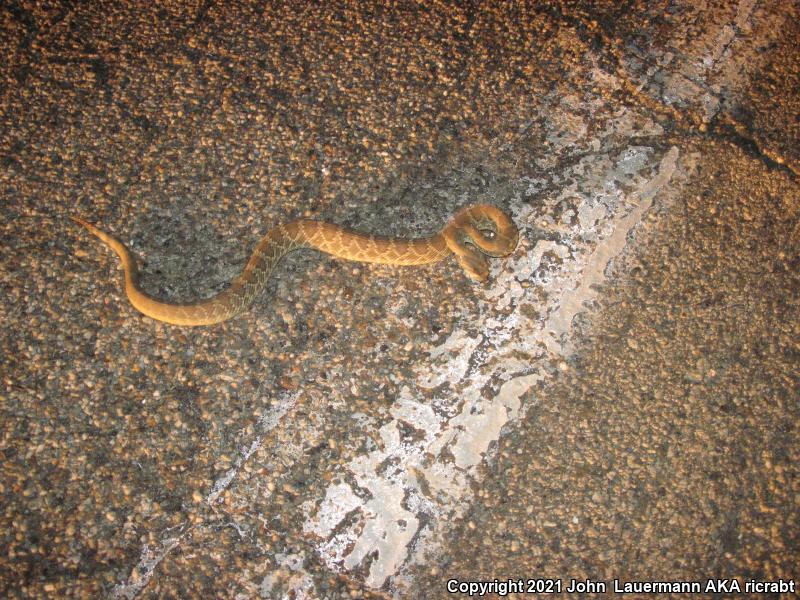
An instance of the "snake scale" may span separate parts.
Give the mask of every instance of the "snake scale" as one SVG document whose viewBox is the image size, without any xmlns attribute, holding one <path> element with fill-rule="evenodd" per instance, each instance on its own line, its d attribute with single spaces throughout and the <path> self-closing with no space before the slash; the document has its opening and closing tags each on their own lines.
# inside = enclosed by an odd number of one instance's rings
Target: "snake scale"
<svg viewBox="0 0 800 600">
<path fill-rule="evenodd" d="M 462 210 L 438 233 L 430 237 L 414 239 L 392 239 L 363 234 L 331 223 L 300 219 L 274 227 L 261 239 L 240 275 L 233 280 L 228 288 L 207 299 L 190 303 L 172 303 L 161 301 L 147 294 L 139 287 L 137 263 L 133 255 L 122 242 L 80 218 L 70 217 L 83 226 L 119 256 L 124 272 L 125 292 L 132 305 L 147 316 L 170 324 L 190 326 L 209 325 L 225 321 L 248 309 L 265 286 L 273 269 L 285 254 L 299 248 L 313 248 L 345 260 L 395 265 L 418 265 L 434 263 L 454 254 L 467 275 L 477 281 L 486 281 L 488 277 L 488 262 L 485 256 L 500 257 L 509 255 L 517 245 L 518 229 L 504 212 L 492 205 L 477 205 Z"/>
</svg>

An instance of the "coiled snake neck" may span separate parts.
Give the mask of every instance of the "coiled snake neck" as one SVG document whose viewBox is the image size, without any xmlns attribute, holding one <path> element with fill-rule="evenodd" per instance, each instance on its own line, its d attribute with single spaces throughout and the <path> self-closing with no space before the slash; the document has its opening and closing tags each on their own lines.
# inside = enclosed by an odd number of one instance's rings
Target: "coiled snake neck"
<svg viewBox="0 0 800 600">
<path fill-rule="evenodd" d="M 491 205 L 478 205 L 461 210 L 440 232 L 427 238 L 411 239 L 392 239 L 363 234 L 334 224 L 309 220 L 296 220 L 273 228 L 260 240 L 241 274 L 233 280 L 228 288 L 207 299 L 189 303 L 172 303 L 161 301 L 147 294 L 139 286 L 136 259 L 121 241 L 80 218 L 70 217 L 83 226 L 119 256 L 124 273 L 124 289 L 132 305 L 142 313 L 154 319 L 176 325 L 194 326 L 215 324 L 231 318 L 248 309 L 265 286 L 273 269 L 285 254 L 299 248 L 313 248 L 345 260 L 395 265 L 419 265 L 438 262 L 453 253 L 469 277 L 482 282 L 488 279 L 488 262 L 486 257 L 501 257 L 509 255 L 517 245 L 518 229 L 504 212 Z"/>
</svg>

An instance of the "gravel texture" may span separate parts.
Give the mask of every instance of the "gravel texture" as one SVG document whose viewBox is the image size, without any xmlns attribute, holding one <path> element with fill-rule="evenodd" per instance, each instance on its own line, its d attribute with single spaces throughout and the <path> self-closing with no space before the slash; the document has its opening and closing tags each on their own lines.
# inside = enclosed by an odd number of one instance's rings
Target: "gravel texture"
<svg viewBox="0 0 800 600">
<path fill-rule="evenodd" d="M 0 595 L 6 597 L 445 598 L 445 580 L 533 577 L 798 578 L 798 275 L 800 260 L 797 136 L 798 8 L 792 3 L 498 3 L 57 3 L 13 1 L 0 6 L 0 222 L 4 251 L 0 257 L 0 411 Z M 490 202 L 513 213 L 523 233 L 515 257 L 495 265 L 487 288 L 469 283 L 454 261 L 411 269 L 342 263 L 309 251 L 288 256 L 250 312 L 216 327 L 191 329 L 167 326 L 137 314 L 121 291 L 117 259 L 66 218 L 78 214 L 120 237 L 142 260 L 142 286 L 158 297 L 184 301 L 211 295 L 237 274 L 257 240 L 274 224 L 303 216 L 328 220 L 373 233 L 413 237 L 437 231 L 458 207 Z M 629 251 L 581 289 L 597 291 L 558 351 L 515 351 L 528 329 L 493 337 L 476 323 L 542 323 L 564 290 L 551 283 L 610 235 L 593 224 L 635 208 L 653 181 L 652 210 L 631 230 Z M 395 417 L 410 395 L 442 424 L 458 415 L 478 418 L 516 377 L 538 378 L 518 394 L 520 405 L 486 439 L 458 424 L 435 436 L 475 435 L 479 463 L 459 468 L 455 442 L 406 462 L 432 435 L 420 423 Z M 408 455 L 388 455 L 365 485 L 354 466 L 383 452 L 391 442 Z M 460 383 L 438 378 L 435 368 L 460 357 L 459 340 L 467 347 Z M 394 537 L 371 528 L 383 515 L 378 497 L 410 517 L 393 518 Z M 440 464 L 458 476 L 451 489 L 419 474 Z M 330 490 L 344 490 L 339 519 L 323 528 Z M 400 474 L 409 487 L 379 495 L 377 486 Z M 480 376 L 487 380 L 472 398 L 459 397 Z"/>
</svg>

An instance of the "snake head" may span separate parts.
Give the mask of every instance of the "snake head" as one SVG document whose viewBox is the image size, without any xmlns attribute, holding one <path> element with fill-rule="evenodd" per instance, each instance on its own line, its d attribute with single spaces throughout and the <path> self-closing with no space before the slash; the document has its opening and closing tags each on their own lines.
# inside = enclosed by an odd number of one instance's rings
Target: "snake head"
<svg viewBox="0 0 800 600">
<path fill-rule="evenodd" d="M 496 207 L 489 205 L 478 205 L 464 211 L 466 219 L 464 230 L 469 235 L 471 243 L 475 245 L 481 252 L 492 257 L 501 257 L 509 255 L 516 247 L 518 240 L 518 229 L 508 215 Z"/>
<path fill-rule="evenodd" d="M 518 240 L 518 230 L 509 216 L 496 207 L 488 205 L 477 205 L 459 212 L 443 232 L 447 245 L 454 254 L 467 275 L 475 281 L 486 282 L 489 271 L 486 256 L 501 257 L 509 255 L 516 247 Z"/>
</svg>

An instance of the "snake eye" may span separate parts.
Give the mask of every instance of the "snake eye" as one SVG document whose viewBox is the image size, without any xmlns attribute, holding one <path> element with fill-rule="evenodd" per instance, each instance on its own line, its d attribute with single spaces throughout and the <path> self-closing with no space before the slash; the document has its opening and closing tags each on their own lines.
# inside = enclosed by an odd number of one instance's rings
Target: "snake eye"
<svg viewBox="0 0 800 600">
<path fill-rule="evenodd" d="M 483 237 L 487 240 L 492 240 L 496 237 L 496 233 L 494 230 L 486 229 L 479 229 L 480 232 Z"/>
</svg>

